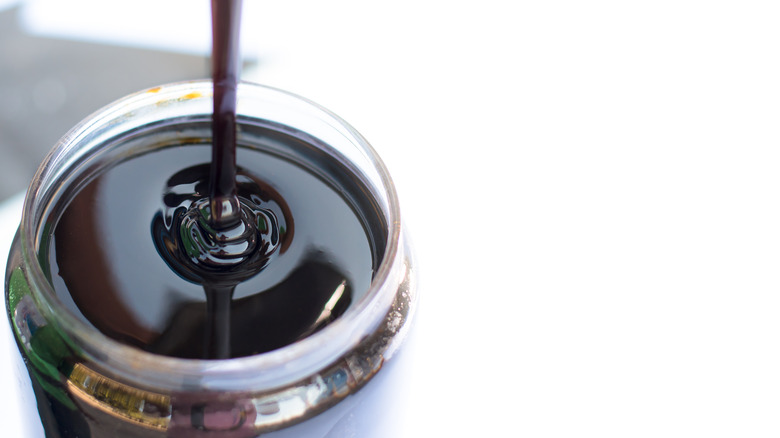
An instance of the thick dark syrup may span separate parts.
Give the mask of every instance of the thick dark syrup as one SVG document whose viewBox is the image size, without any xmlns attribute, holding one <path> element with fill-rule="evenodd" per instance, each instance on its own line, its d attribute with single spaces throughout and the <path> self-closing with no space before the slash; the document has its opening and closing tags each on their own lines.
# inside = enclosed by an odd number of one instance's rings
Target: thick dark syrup
<svg viewBox="0 0 780 438">
<path fill-rule="evenodd" d="M 372 273 L 376 268 L 384 229 L 368 190 L 352 177 L 350 171 L 324 152 L 328 146 L 311 147 L 314 140 L 283 127 L 242 126 L 243 134 L 263 139 L 238 157 L 236 104 L 240 62 L 238 47 L 241 0 L 212 0 L 213 34 L 213 112 L 210 126 L 211 144 L 167 145 L 104 169 L 70 199 L 67 206 L 51 218 L 55 224 L 49 260 L 57 293 L 71 308 L 106 335 L 154 353 L 187 358 L 221 359 L 256 354 L 279 348 L 311 334 L 341 315 L 354 299 L 369 288 Z"/>
<path fill-rule="evenodd" d="M 258 275 L 247 276 L 241 264 L 230 264 L 217 275 L 228 279 L 223 282 L 212 282 L 212 287 L 231 287 L 214 293 L 234 296 L 229 300 L 208 300 L 200 280 L 216 274 L 205 272 L 203 266 L 184 260 L 187 248 L 179 248 L 172 224 L 208 193 L 210 144 L 192 144 L 162 148 L 115 164 L 94 177 L 76 193 L 62 210 L 53 212 L 54 229 L 48 258 L 56 294 L 76 313 L 109 337 L 156 354 L 187 358 L 247 356 L 277 349 L 310 335 L 336 319 L 368 289 L 381 254 L 385 228 L 374 201 L 366 195 L 366 188 L 332 157 L 311 147 L 307 140 L 269 129 L 256 127 L 244 129 L 255 138 L 264 138 L 276 148 L 289 146 L 290 153 L 238 148 L 237 196 L 252 206 L 269 222 L 275 219 L 277 233 L 261 232 L 258 247 L 275 246 Z M 183 259 L 167 259 L 160 256 L 161 244 Z"/>
<path fill-rule="evenodd" d="M 267 259 L 265 252 L 255 245 L 255 223 L 252 210 L 241 205 L 236 189 L 236 109 L 240 62 L 239 41 L 242 0 L 212 0 L 212 74 L 213 80 L 212 157 L 210 179 L 209 217 L 204 220 L 211 226 L 205 231 L 218 239 L 228 231 L 237 232 L 236 227 L 242 230 L 235 236 L 231 236 L 227 239 L 240 245 L 245 242 L 246 248 L 236 248 L 232 245 L 217 245 L 216 254 L 239 252 L 242 259 L 223 266 L 228 269 L 239 266 L 241 277 L 255 275 L 262 267 L 262 263 L 246 263 L 243 259 Z M 231 312 L 230 305 L 235 287 L 242 279 L 233 274 L 234 281 L 225 281 L 223 274 L 211 279 L 207 278 L 202 281 L 207 300 L 206 358 L 230 358 L 230 324 Z M 203 254 L 216 253 L 209 248 L 202 248 Z M 203 218 L 200 207 L 195 215 Z M 195 228 L 200 220 L 195 218 Z M 264 247 L 273 251 L 274 246 Z"/>
<path fill-rule="evenodd" d="M 227 227 L 239 220 L 239 202 L 236 191 L 236 121 L 237 85 L 239 80 L 240 62 L 239 41 L 242 0 L 212 0 L 212 58 L 213 108 L 212 127 L 213 139 L 210 184 L 211 222 L 218 228 Z"/>
<path fill-rule="evenodd" d="M 310 135 L 266 120 L 236 118 L 236 85 L 238 78 L 238 34 L 239 0 L 213 0 L 214 30 L 214 108 L 212 121 L 194 116 L 182 123 L 138 128 L 112 139 L 77 165 L 47 205 L 38 256 L 59 300 L 75 315 L 116 341 L 156 354 L 191 359 L 215 359 L 248 356 L 275 350 L 307 337 L 339 318 L 368 292 L 374 273 L 382 262 L 388 227 L 374 193 L 345 157 Z M 27 360 L 45 430 L 59 436 L 190 436 L 197 431 L 205 432 L 205 404 L 189 406 L 181 397 L 168 405 L 134 397 L 143 391 L 126 390 L 81 363 L 73 364 L 58 337 L 50 350 L 51 326 L 42 326 L 32 337 L 38 360 Z M 144 417 L 155 421 L 143 425 L 122 410 L 141 406 Z M 168 430 L 149 428 L 164 423 L 169 418 Z M 83 388 L 95 390 L 77 396 Z"/>
</svg>

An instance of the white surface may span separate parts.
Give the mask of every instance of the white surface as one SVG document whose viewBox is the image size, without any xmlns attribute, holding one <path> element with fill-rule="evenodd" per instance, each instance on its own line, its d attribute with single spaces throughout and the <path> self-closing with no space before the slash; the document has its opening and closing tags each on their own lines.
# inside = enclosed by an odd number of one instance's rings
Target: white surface
<svg viewBox="0 0 780 438">
<path fill-rule="evenodd" d="M 207 54 L 210 49 L 210 2 L 206 1 L 195 2 L 184 0 L 137 0 L 130 2 L 102 2 L 91 0 L 70 0 L 65 2 L 54 0 L 25 0 L 20 18 L 24 29 L 32 34 L 73 39 L 156 49 L 175 50 L 188 53 Z"/>
<path fill-rule="evenodd" d="M 260 66 L 244 76 L 308 96 L 349 120 L 377 147 L 395 178 L 419 253 L 424 297 L 418 324 L 417 370 L 408 377 L 414 397 L 403 419 L 404 437 L 457 436 L 569 437 L 778 436 L 780 404 L 780 201 L 780 80 L 780 11 L 774 1 L 713 2 L 695 1 L 398 2 L 314 1 L 267 2 L 247 0 L 255 10 Z"/>
<path fill-rule="evenodd" d="M 43 436 L 42 428 L 38 419 L 28 413 L 37 411 L 36 402 L 30 388 L 30 378 L 15 344 L 11 329 L 6 316 L 6 302 L 5 297 L 2 302 L 2 323 L 0 323 L 0 351 L 5 359 L 0 362 L 0 375 L 4 376 L 0 381 L 0 392 L 3 396 L 1 417 L 3 426 L 3 433 L 8 437 L 35 438 Z M 20 193 L 4 201 L 0 206 L 0 250 L 3 255 L 0 259 L 0 272 L 5 273 L 7 258 L 21 215 L 24 194 Z"/>
</svg>

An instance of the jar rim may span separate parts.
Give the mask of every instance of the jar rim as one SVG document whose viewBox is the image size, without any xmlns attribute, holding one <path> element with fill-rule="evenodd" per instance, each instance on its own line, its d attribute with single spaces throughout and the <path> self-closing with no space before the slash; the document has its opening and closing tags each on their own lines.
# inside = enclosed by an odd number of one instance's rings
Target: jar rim
<svg viewBox="0 0 780 438">
<path fill-rule="evenodd" d="M 168 84 L 131 94 L 108 105 L 89 116 L 63 136 L 44 160 L 35 175 L 25 198 L 20 229 L 22 255 L 33 294 L 46 318 L 55 323 L 68 340 L 77 344 L 92 364 L 129 383 L 171 391 L 180 391 L 184 389 L 224 391 L 263 391 L 287 385 L 313 375 L 346 354 L 381 324 L 391 306 L 397 289 L 401 239 L 400 210 L 393 182 L 383 162 L 367 140 L 345 121 L 330 111 L 305 98 L 279 89 L 243 81 L 238 87 L 239 117 L 242 112 L 242 99 L 278 99 L 309 111 L 361 150 L 379 177 L 387 204 L 387 239 L 381 261 L 365 294 L 335 321 L 317 332 L 284 347 L 257 355 L 227 359 L 186 359 L 154 354 L 119 342 L 105 335 L 69 311 L 57 297 L 37 257 L 45 204 L 50 198 L 44 196 L 55 168 L 69 165 L 68 156 L 76 152 L 85 135 L 122 123 L 140 112 L 161 110 L 161 103 L 169 109 L 188 99 L 204 99 L 210 109 L 212 85 L 210 81 L 189 81 Z"/>
</svg>

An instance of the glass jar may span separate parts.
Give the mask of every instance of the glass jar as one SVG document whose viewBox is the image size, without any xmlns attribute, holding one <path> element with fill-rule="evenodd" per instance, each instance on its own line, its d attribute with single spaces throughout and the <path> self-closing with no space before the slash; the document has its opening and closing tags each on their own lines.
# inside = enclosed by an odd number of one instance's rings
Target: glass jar
<svg viewBox="0 0 780 438">
<path fill-rule="evenodd" d="M 192 137 L 209 138 L 213 91 L 210 82 L 191 82 L 166 85 L 130 95 L 96 112 L 65 135 L 42 163 L 27 192 L 20 226 L 13 244 L 6 272 L 6 299 L 11 327 L 27 369 L 44 431 L 53 436 L 124 437 L 182 437 L 329 436 L 347 428 L 361 436 L 372 436 L 369 428 L 377 420 L 356 421 L 349 407 L 362 397 L 375 397 L 375 402 L 357 404 L 381 406 L 384 390 L 368 390 L 389 367 L 409 329 L 416 301 L 414 267 L 392 180 L 377 154 L 360 134 L 334 114 L 298 96 L 260 85 L 241 83 L 238 94 L 239 147 L 260 147 L 248 128 L 260 122 L 307 135 L 309 148 L 351 171 L 349 175 L 313 171 L 334 185 L 345 179 L 358 181 L 368 194 L 385 228 L 373 236 L 380 259 L 368 290 L 362 293 L 338 319 L 316 332 L 293 343 L 262 354 L 222 360 L 183 359 L 149 353 L 106 336 L 76 314 L 55 292 L 46 253 L 57 212 L 88 179 L 121 161 L 154 151 L 160 144 L 187 143 Z M 389 391 L 404 391 L 398 382 L 387 386 Z M 367 205 L 356 202 L 354 207 L 358 213 Z M 292 156 L 288 158 L 305 161 L 306 157 Z"/>
</svg>

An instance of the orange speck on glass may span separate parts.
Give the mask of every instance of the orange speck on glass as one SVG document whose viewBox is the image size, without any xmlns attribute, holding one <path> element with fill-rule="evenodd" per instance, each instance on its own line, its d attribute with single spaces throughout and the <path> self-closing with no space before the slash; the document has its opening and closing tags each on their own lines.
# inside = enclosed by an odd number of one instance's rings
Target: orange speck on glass
<svg viewBox="0 0 780 438">
<path fill-rule="evenodd" d="M 203 96 L 203 94 L 199 92 L 193 92 L 182 96 L 181 100 L 194 99 L 199 98 Z"/>
<path fill-rule="evenodd" d="M 154 87 L 156 88 L 152 88 L 147 91 L 149 93 L 156 93 L 160 91 L 161 89 L 161 87 Z"/>
</svg>

